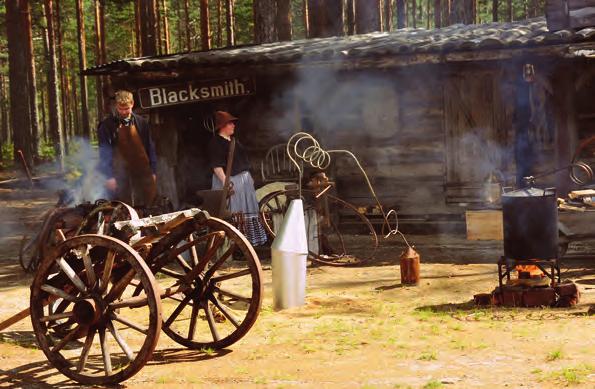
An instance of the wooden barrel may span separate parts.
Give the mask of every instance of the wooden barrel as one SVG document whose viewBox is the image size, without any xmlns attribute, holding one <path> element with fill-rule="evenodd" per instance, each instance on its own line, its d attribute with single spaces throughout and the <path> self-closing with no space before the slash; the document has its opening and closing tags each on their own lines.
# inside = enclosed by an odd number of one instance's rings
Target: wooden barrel
<svg viewBox="0 0 595 389">
<path fill-rule="evenodd" d="M 420 256 L 412 247 L 408 247 L 401 255 L 400 259 L 400 263 L 401 283 L 404 285 L 418 285 L 420 278 Z"/>
</svg>

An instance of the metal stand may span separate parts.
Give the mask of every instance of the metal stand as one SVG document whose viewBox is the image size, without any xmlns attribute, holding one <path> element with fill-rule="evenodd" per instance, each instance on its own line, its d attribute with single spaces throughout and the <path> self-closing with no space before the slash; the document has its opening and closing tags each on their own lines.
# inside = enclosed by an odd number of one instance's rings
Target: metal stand
<svg viewBox="0 0 595 389">
<path fill-rule="evenodd" d="M 538 267 L 551 281 L 551 287 L 554 287 L 556 284 L 561 282 L 560 267 L 559 269 L 558 258 L 546 260 L 541 259 L 519 260 L 507 258 L 502 256 L 498 262 L 499 286 L 503 288 L 503 280 L 506 276 L 507 281 L 510 281 L 510 274 L 512 270 L 515 270 L 517 265 L 533 265 Z M 546 269 L 549 268 L 549 271 Z"/>
</svg>

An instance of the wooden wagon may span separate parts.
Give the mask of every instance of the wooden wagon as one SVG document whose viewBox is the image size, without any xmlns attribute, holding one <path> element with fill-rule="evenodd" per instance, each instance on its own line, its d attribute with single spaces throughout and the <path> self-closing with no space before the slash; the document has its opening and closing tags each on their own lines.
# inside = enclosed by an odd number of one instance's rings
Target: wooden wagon
<svg viewBox="0 0 595 389">
<path fill-rule="evenodd" d="M 79 229 L 83 234 L 71 237 L 45 251 L 32 283 L 29 308 L 0 323 L 0 331 L 30 314 L 37 341 L 50 363 L 66 376 L 82 384 L 102 385 L 122 382 L 138 372 L 150 359 L 162 329 L 173 341 L 192 349 L 217 349 L 229 346 L 244 336 L 256 321 L 261 306 L 263 291 L 261 266 L 253 247 L 235 227 L 198 209 L 193 209 L 146 218 L 120 221 L 104 215 L 114 216 L 115 205 L 110 208 L 102 207 L 86 216 Z"/>
</svg>

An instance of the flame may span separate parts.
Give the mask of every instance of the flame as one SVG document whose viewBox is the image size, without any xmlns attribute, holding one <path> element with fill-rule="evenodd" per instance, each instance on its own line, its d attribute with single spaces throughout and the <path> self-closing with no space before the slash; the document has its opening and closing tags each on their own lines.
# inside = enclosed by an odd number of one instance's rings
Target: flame
<svg viewBox="0 0 595 389">
<path fill-rule="evenodd" d="M 541 269 L 535 265 L 518 265 L 516 266 L 517 274 L 521 272 L 529 272 L 530 276 L 533 277 L 540 277 L 538 276 L 544 277 L 545 275 Z"/>
</svg>

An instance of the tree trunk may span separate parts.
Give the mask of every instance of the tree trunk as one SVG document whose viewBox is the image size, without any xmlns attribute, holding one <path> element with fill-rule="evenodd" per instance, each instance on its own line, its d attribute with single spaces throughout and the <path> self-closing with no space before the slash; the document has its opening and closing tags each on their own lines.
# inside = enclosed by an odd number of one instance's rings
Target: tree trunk
<svg viewBox="0 0 595 389">
<path fill-rule="evenodd" d="M 41 111 L 41 115 L 42 131 L 41 136 L 46 143 L 48 140 L 48 128 L 47 124 L 46 105 L 46 94 L 43 88 L 40 88 L 41 94 L 41 105 L 40 103 Z"/>
<path fill-rule="evenodd" d="M 191 36 L 190 24 L 189 7 L 189 0 L 183 0 L 184 13 L 184 17 L 185 39 L 185 46 L 186 44 L 185 50 L 187 51 L 191 51 L 192 49 Z"/>
<path fill-rule="evenodd" d="M 141 25 L 141 2 L 144 0 L 135 0 L 134 8 L 135 24 L 135 39 L 136 45 L 135 56 L 141 56 L 142 48 Z"/>
<path fill-rule="evenodd" d="M 217 0 L 217 15 L 216 20 L 217 18 L 217 47 L 222 47 L 223 45 L 223 32 L 222 34 L 223 29 L 222 18 L 223 14 L 222 5 L 222 0 Z"/>
<path fill-rule="evenodd" d="M 44 53 L 45 64 L 44 67 L 44 87 L 46 88 L 41 88 L 42 101 L 42 105 L 43 123 L 44 129 L 43 138 L 46 143 L 50 141 L 49 134 L 49 120 L 48 116 L 46 112 L 46 107 L 48 107 L 49 103 L 47 96 L 48 71 L 47 67 L 49 63 L 49 46 L 48 31 L 46 26 L 42 26 L 42 34 Z M 43 19 L 45 20 L 45 8 L 41 7 Z"/>
<path fill-rule="evenodd" d="M 276 0 L 254 0 L 253 4 L 254 22 L 254 39 L 256 44 L 268 43 L 277 41 L 277 34 L 275 21 L 277 13 Z"/>
<path fill-rule="evenodd" d="M 405 0 L 396 0 L 397 23 L 397 28 L 400 29 L 405 28 L 407 25 L 407 18 L 405 10 Z"/>
<path fill-rule="evenodd" d="M 4 157 L 2 153 L 2 145 L 9 142 L 9 124 L 8 105 L 7 96 L 5 92 L 6 88 L 6 83 L 5 76 L 0 73 L 0 161 L 4 160 Z M 0 60 L 0 66 L 4 67 L 4 61 Z"/>
<path fill-rule="evenodd" d="M 27 89 L 28 84 L 27 41 L 27 34 L 26 29 L 30 10 L 28 0 L 7 0 L 5 5 L 6 9 L 6 24 L 8 51 L 9 69 L 10 120 L 13 136 L 15 155 L 15 161 L 17 157 L 16 150 L 22 150 L 27 162 L 31 165 L 33 161 L 31 124 L 29 94 L 22 91 Z"/>
<path fill-rule="evenodd" d="M 441 0 L 434 0 L 434 27 L 437 28 L 441 28 L 442 26 L 442 18 L 441 9 L 442 5 L 441 4 Z"/>
<path fill-rule="evenodd" d="M 60 160 L 61 171 L 64 167 L 64 135 L 60 120 L 61 112 L 59 102 L 59 92 L 57 76 L 57 67 L 54 32 L 53 19 L 53 0 L 44 0 L 48 32 L 49 50 L 49 58 L 48 87 L 49 105 L 50 127 L 50 133 L 56 157 Z"/>
<path fill-rule="evenodd" d="M 453 0 L 452 4 L 451 13 L 452 17 L 451 18 L 452 23 L 472 24 L 474 20 L 473 9 L 473 4 L 474 0 Z"/>
<path fill-rule="evenodd" d="M 32 144 L 31 148 L 33 159 L 37 159 L 39 151 L 39 117 L 37 105 L 37 83 L 34 48 L 32 36 L 31 15 L 30 11 L 27 15 L 27 22 L 25 28 L 27 35 L 27 48 L 26 52 L 28 65 L 28 81 L 29 79 L 28 87 L 31 121 L 31 138 Z"/>
<path fill-rule="evenodd" d="M 381 29 L 380 0 L 355 0 L 355 23 L 356 33 L 359 34 L 375 31 L 380 31 Z"/>
<path fill-rule="evenodd" d="M 309 6 L 308 7 L 309 0 L 303 0 L 302 3 L 302 11 L 303 17 L 304 33 L 306 38 L 310 38 L 310 30 L 309 19 L 310 19 L 308 10 Z"/>
<path fill-rule="evenodd" d="M 164 44 L 164 52 L 165 54 L 169 54 L 170 50 L 170 40 L 169 23 L 167 13 L 167 5 L 165 0 L 161 0 L 162 2 L 162 25 Z"/>
<path fill-rule="evenodd" d="M 226 0 L 226 23 L 227 41 L 227 45 L 231 47 L 235 45 L 235 30 L 234 23 L 235 25 L 234 5 L 234 0 Z"/>
<path fill-rule="evenodd" d="M 499 10 L 499 0 L 492 0 L 492 21 L 494 22 L 498 22 L 499 20 L 499 14 L 498 16 Z"/>
<path fill-rule="evenodd" d="M 75 72 L 71 72 L 71 77 L 70 82 L 71 86 L 70 95 L 69 94 L 70 101 L 71 111 L 73 119 L 73 124 L 72 129 L 78 129 L 82 127 L 80 123 L 80 119 L 78 113 L 78 101 L 80 101 L 77 95 L 76 81 L 76 77 Z M 70 136 L 72 137 L 78 134 L 71 130 Z M 85 109 L 84 111 L 81 106 L 81 111 L 84 115 Z M 71 64 L 73 70 L 74 68 L 74 64 Z M 85 120 L 84 118 L 81 120 Z M 87 118 L 88 121 L 88 115 Z"/>
<path fill-rule="evenodd" d="M 384 14 L 383 18 L 384 24 L 384 30 L 387 31 L 392 31 L 393 27 L 392 18 L 393 20 L 393 7 L 394 5 L 393 0 L 384 0 Z"/>
<path fill-rule="evenodd" d="M 105 0 L 99 0 L 99 6 L 96 21 L 97 27 L 99 28 L 98 41 L 99 56 L 101 63 L 107 63 L 108 60 L 107 55 L 106 39 L 105 24 Z M 102 106 L 101 108 L 103 113 L 109 113 L 111 110 L 111 104 L 109 98 L 111 91 L 111 83 L 109 78 L 105 76 L 101 76 L 100 91 Z M 153 31 L 153 40 L 157 39 L 155 34 Z M 153 42 L 156 46 L 156 41 Z"/>
<path fill-rule="evenodd" d="M 77 15 L 78 39 L 79 63 L 79 79 L 81 92 L 80 95 L 81 110 L 82 116 L 82 126 L 77 128 L 82 128 L 82 136 L 88 140 L 90 136 L 88 109 L 88 102 L 87 81 L 86 77 L 82 74 L 83 70 L 87 67 L 86 62 L 86 53 L 85 30 L 82 4 L 82 0 L 76 0 Z"/>
<path fill-rule="evenodd" d="M 326 37 L 343 35 L 344 31 L 343 14 L 343 0 L 309 0 L 308 3 L 309 9 L 308 14 L 310 18 L 309 22 L 310 28 L 310 37 Z"/>
<path fill-rule="evenodd" d="M 291 4 L 291 0 L 277 0 L 277 25 L 278 37 L 280 41 L 288 41 L 292 39 L 292 25 Z"/>
<path fill-rule="evenodd" d="M 102 40 L 103 42 L 102 33 L 103 27 L 102 29 L 101 10 L 100 12 L 101 5 L 100 0 L 95 0 L 94 14 L 95 24 L 94 22 L 95 32 L 95 56 L 96 58 L 95 65 L 103 64 L 104 62 L 102 58 Z M 97 121 L 99 122 L 104 117 L 104 106 L 102 88 L 102 77 L 100 76 L 95 77 L 97 113 Z M 142 33 L 139 34 L 139 39 L 142 39 Z M 142 49 L 142 43 L 141 45 L 141 51 Z M 138 54 L 142 56 L 142 53 Z"/>
<path fill-rule="evenodd" d="M 201 42 L 202 50 L 211 50 L 211 40 L 209 8 L 209 3 L 208 5 L 209 0 L 200 0 L 200 16 L 201 38 Z"/>
<path fill-rule="evenodd" d="M 354 1 L 356 0 L 347 0 L 346 8 L 346 12 L 347 34 L 351 35 L 355 34 L 355 18 Z"/>
<path fill-rule="evenodd" d="M 157 17 L 155 0 L 140 0 L 140 11 L 141 53 L 142 56 L 152 56 L 157 55 L 157 43 L 158 39 L 157 30 Z"/>
<path fill-rule="evenodd" d="M 163 46 L 162 31 L 162 27 L 161 23 L 162 21 L 161 17 L 160 2 L 162 0 L 154 0 L 155 7 L 156 23 L 156 33 L 157 51 L 159 55 L 163 54 Z"/>
<path fill-rule="evenodd" d="M 514 13 L 513 4 L 512 0 L 507 0 L 507 16 L 506 21 L 508 22 L 512 22 Z"/>
<path fill-rule="evenodd" d="M 62 91 L 66 90 L 67 80 L 67 67 L 65 64 L 65 56 L 63 48 L 63 37 L 64 35 L 62 27 L 62 22 L 60 0 L 56 0 L 56 12 L 55 19 L 56 23 L 55 34 L 57 41 L 58 76 L 60 85 L 60 90 Z M 67 96 L 65 93 L 61 93 L 61 97 L 60 101 L 62 112 L 68 112 L 68 105 Z M 66 133 L 69 127 L 69 123 L 67 120 L 67 115 L 65 114 L 60 117 L 61 118 L 63 131 Z M 49 40 L 48 43 L 45 56 L 49 65 Z M 45 8 L 43 11 L 45 17 Z"/>
</svg>

